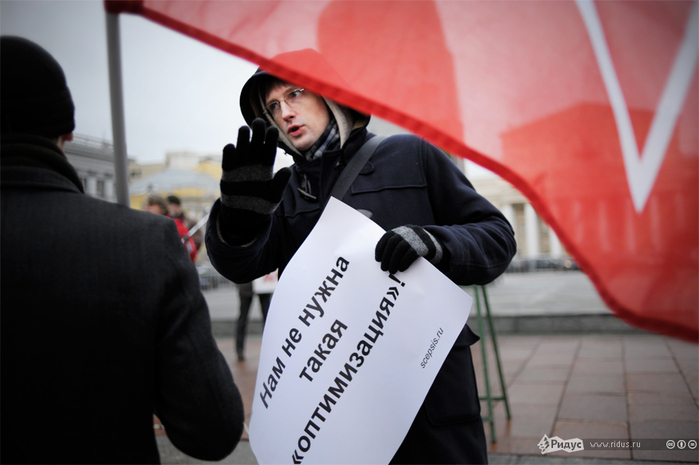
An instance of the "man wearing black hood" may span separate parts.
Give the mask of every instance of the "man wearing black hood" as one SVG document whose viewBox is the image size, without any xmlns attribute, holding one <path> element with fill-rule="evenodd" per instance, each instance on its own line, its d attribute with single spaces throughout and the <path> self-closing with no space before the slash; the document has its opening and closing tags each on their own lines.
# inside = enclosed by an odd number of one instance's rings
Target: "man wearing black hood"
<svg viewBox="0 0 699 465">
<path fill-rule="evenodd" d="M 220 460 L 230 454 L 242 436 L 244 416 L 242 401 L 229 369 L 212 336 L 207 306 L 200 289 L 197 273 L 181 243 L 173 220 L 86 196 L 77 173 L 62 151 L 63 142 L 72 139 L 74 107 L 62 68 L 47 51 L 24 38 L 0 37 L 1 186 L 0 261 L 2 328 L 2 414 L 0 463 L 160 463 L 153 424 L 153 413 L 159 417 L 172 443 L 186 454 L 205 460 Z"/>
<path fill-rule="evenodd" d="M 221 197 L 212 208 L 206 239 L 207 247 L 212 263 L 223 275 L 236 282 L 246 282 L 278 268 L 281 272 L 317 222 L 339 176 L 364 144 L 375 136 L 367 131 L 368 117 L 294 84 L 282 81 L 260 69 L 245 84 L 240 99 L 243 115 L 252 128 L 252 141 L 248 127 L 240 128 L 237 145 L 224 147 Z M 476 193 L 471 184 L 449 159 L 434 146 L 412 135 L 395 135 L 382 141 L 341 200 L 369 217 L 387 231 L 376 246 L 376 259 L 384 270 L 393 273 L 406 270 L 419 256 L 425 257 L 454 282 L 463 285 L 488 283 L 504 272 L 515 252 L 514 232 L 505 218 L 492 204 Z M 470 348 L 478 339 L 466 325 L 440 371 L 392 463 L 487 463 L 485 438 Z M 294 157 L 295 165 L 272 174 L 276 144 Z M 292 53 L 315 54 L 310 49 Z"/>
</svg>

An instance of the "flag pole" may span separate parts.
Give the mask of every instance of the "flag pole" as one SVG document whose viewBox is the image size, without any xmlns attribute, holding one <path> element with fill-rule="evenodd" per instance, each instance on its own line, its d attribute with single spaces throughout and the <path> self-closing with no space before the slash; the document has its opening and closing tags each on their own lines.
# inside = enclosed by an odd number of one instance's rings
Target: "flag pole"
<svg viewBox="0 0 699 465">
<path fill-rule="evenodd" d="M 128 163 L 126 147 L 123 101 L 120 44 L 119 19 L 117 14 L 106 12 L 106 22 L 108 57 L 112 127 L 113 139 L 117 203 L 126 206 L 130 206 L 130 199 L 128 189 Z"/>
<path fill-rule="evenodd" d="M 198 231 L 207 222 L 209 217 L 209 213 L 208 213 L 196 224 L 183 236 L 182 235 L 181 241 L 184 243 Z"/>
</svg>

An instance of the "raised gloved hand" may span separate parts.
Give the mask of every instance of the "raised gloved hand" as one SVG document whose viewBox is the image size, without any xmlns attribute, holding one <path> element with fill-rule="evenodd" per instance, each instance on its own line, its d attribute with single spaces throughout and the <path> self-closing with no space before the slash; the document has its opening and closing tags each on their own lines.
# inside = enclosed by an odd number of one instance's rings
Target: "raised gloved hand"
<svg viewBox="0 0 699 465">
<path fill-rule="evenodd" d="M 443 250 L 441 244 L 435 237 L 422 227 L 413 225 L 406 225 L 394 229 L 385 233 L 378 242 L 375 251 L 375 260 L 381 262 L 381 269 L 394 274 L 398 271 L 405 271 L 420 255 L 436 265 L 443 259 Z"/>
<path fill-rule="evenodd" d="M 281 201 L 282 195 L 291 175 L 290 168 L 283 168 L 273 175 L 273 168 L 279 131 L 273 127 L 267 129 L 264 120 L 257 118 L 252 122 L 252 139 L 250 139 L 250 129 L 246 126 L 240 128 L 236 146 L 229 144 L 223 148 L 221 191 L 221 206 L 218 227 L 223 240 L 232 245 L 244 245 L 253 241 L 269 222 L 274 211 Z"/>
</svg>

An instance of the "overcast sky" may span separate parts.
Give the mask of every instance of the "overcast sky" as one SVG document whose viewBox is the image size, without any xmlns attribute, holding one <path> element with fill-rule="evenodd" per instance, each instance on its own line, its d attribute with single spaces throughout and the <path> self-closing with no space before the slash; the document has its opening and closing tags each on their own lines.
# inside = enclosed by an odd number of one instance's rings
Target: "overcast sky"
<svg viewBox="0 0 699 465">
<path fill-rule="evenodd" d="M 256 71 L 257 65 L 219 50 L 136 15 L 120 14 L 121 54 L 126 130 L 126 144 L 129 157 L 143 163 L 164 163 L 166 152 L 186 150 L 204 155 L 219 154 L 227 143 L 235 143 L 238 128 L 245 123 L 239 108 L 239 94 L 244 82 Z M 76 108 L 76 133 L 112 141 L 106 35 L 106 19 L 102 0 L 0 0 L 0 35 L 20 35 L 34 41 L 49 51 L 63 67 Z M 467 161 L 469 177 L 491 177 L 492 173 Z M 379 122 L 375 117 L 371 126 L 376 130 Z"/>
<path fill-rule="evenodd" d="M 162 162 L 167 151 L 189 150 L 204 154 L 219 154 L 226 143 L 235 141 L 238 127 L 244 124 L 238 102 L 240 88 L 258 66 L 137 16 L 122 13 L 120 20 L 127 149 L 129 156 L 141 162 Z M 106 37 L 106 21 L 102 0 L 0 0 L 0 34 L 5 35 L 18 35 L 34 41 L 50 52 L 63 67 L 76 107 L 76 133 L 112 141 Z"/>
</svg>

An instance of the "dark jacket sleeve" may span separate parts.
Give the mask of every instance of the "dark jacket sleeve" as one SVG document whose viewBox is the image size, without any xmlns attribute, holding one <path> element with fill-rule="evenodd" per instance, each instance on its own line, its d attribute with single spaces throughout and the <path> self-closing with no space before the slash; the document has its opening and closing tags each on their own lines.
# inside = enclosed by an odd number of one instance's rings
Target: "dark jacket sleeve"
<svg viewBox="0 0 699 465">
<path fill-rule="evenodd" d="M 446 250 L 446 257 L 440 270 L 459 285 L 488 284 L 505 271 L 516 251 L 513 229 L 499 210 L 477 193 L 465 176 L 447 156 L 434 146 L 414 136 L 402 135 L 388 138 L 356 179 L 344 201 L 355 208 L 366 209 L 375 213 L 372 219 L 386 230 L 407 224 L 416 224 L 424 227 L 440 240 Z M 222 275 L 237 283 L 247 282 L 276 269 L 282 269 L 313 226 L 319 213 L 290 209 L 294 226 L 286 230 L 283 214 L 278 211 L 273 217 L 273 226 L 258 237 L 256 241 L 247 247 L 235 247 L 225 244 L 216 231 L 218 200 L 212 209 L 206 236 L 207 248 L 212 264 Z M 314 221 L 304 220 L 304 215 Z"/>
<path fill-rule="evenodd" d="M 433 146 L 423 141 L 425 157 L 423 161 L 426 174 L 428 190 L 436 225 L 429 225 L 425 227 L 442 243 L 448 254 L 448 262 L 441 267 L 443 272 L 456 283 L 461 285 L 486 284 L 492 281 L 505 271 L 516 252 L 516 244 L 512 227 L 501 212 L 487 200 L 478 194 L 465 176 L 446 155 Z"/>
<path fill-rule="evenodd" d="M 196 271 L 180 241 L 174 223 L 170 222 L 162 232 L 162 254 L 168 258 L 167 267 L 163 267 L 164 277 L 153 277 L 153 279 L 164 279 L 163 305 L 160 311 L 156 344 L 157 384 L 156 413 L 165 427 L 169 438 L 176 447 L 192 457 L 211 461 L 223 459 L 232 452 L 240 440 L 244 426 L 244 412 L 241 397 L 226 361 L 220 352 L 213 337 L 207 304 L 201 292 Z"/>
<path fill-rule="evenodd" d="M 279 257 L 274 250 L 274 244 L 270 239 L 271 225 L 251 244 L 244 247 L 229 245 L 223 240 L 218 232 L 218 219 L 220 208 L 220 199 L 217 199 L 210 212 L 205 239 L 207 253 L 214 268 L 226 278 L 238 284 L 246 283 L 275 270 L 279 267 Z"/>
</svg>

